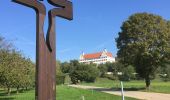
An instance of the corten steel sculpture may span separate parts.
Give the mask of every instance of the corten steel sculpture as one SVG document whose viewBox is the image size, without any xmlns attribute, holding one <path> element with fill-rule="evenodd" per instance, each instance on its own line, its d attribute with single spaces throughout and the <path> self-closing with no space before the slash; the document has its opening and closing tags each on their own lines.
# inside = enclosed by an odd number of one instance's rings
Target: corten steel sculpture
<svg viewBox="0 0 170 100">
<path fill-rule="evenodd" d="M 43 0 L 12 0 L 12 1 L 26 6 L 32 8 L 36 11 L 36 94 L 35 92 L 36 98 L 34 99 L 39 100 L 55 100 L 56 98 L 56 78 L 55 80 L 56 72 L 56 44 L 55 21 L 55 17 L 57 16 L 70 20 L 72 20 L 72 4 L 70 1 L 64 0 L 46 0 L 52 5 L 58 7 L 58 8 L 51 9 L 48 13 L 49 24 L 48 31 L 46 37 L 46 41 L 45 41 L 43 28 L 46 15 L 46 8 L 42 2 Z"/>
</svg>

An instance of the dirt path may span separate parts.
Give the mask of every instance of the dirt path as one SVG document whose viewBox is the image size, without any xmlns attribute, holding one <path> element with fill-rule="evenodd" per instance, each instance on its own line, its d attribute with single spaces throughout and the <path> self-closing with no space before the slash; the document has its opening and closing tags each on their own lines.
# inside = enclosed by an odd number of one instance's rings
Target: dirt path
<svg viewBox="0 0 170 100">
<path fill-rule="evenodd" d="M 147 92 L 132 91 L 125 91 L 124 94 L 125 96 L 130 97 L 131 97 L 144 100 L 170 100 L 170 94 L 157 93 Z M 113 91 L 113 90 L 100 87 L 89 86 L 77 85 L 69 85 L 69 86 L 77 88 L 86 89 L 87 89 L 91 90 L 89 89 L 93 90 L 91 89 L 98 91 L 107 93 L 117 95 L 121 95 L 120 91 Z"/>
</svg>

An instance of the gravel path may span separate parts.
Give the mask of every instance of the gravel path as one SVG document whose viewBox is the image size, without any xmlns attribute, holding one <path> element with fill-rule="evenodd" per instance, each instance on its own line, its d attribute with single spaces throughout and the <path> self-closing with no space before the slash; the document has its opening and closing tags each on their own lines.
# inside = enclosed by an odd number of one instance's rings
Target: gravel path
<svg viewBox="0 0 170 100">
<path fill-rule="evenodd" d="M 124 94 L 125 96 L 139 99 L 146 100 L 170 100 L 170 94 L 157 93 L 147 92 L 133 91 L 125 91 Z M 121 95 L 121 92 L 119 91 L 113 91 L 113 90 L 100 87 L 89 86 L 77 85 L 69 85 L 69 86 L 77 88 L 86 89 L 87 89 L 91 90 L 89 89 L 93 90 L 91 89 L 98 91 L 107 93 L 117 95 Z"/>
</svg>

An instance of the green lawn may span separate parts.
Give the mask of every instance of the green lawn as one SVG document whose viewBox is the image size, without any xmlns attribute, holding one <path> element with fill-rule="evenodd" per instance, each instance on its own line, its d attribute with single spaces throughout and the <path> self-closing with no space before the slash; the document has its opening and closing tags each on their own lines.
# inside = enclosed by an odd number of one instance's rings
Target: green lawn
<svg viewBox="0 0 170 100">
<path fill-rule="evenodd" d="M 64 86 L 57 86 L 57 100 L 82 100 L 82 96 L 86 97 L 85 98 L 85 100 L 121 100 L 121 98 L 122 97 L 113 95 L 100 92 L 88 90 L 84 90 L 70 87 Z M 35 92 L 36 91 L 32 90 L 25 92 L 17 94 L 13 92 L 11 96 L 6 96 L 6 95 L 3 90 L 0 90 L 0 100 L 35 100 L 34 97 Z M 120 82 L 118 81 L 114 81 L 106 79 L 100 79 L 102 78 L 98 79 L 97 80 L 95 83 L 81 83 L 84 85 L 98 86 L 101 87 L 112 88 L 116 90 L 120 88 Z M 151 85 L 151 92 L 169 93 L 170 93 L 170 82 L 153 81 Z M 128 82 L 124 82 L 125 91 L 126 90 L 130 90 L 145 91 L 145 85 L 144 81 L 132 81 Z M 137 99 L 130 98 L 126 98 L 126 100 L 135 100 Z"/>
<path fill-rule="evenodd" d="M 98 78 L 95 83 L 81 83 L 84 85 L 96 86 L 101 87 L 112 88 L 118 90 L 116 89 L 120 89 L 121 85 L 120 87 L 120 81 L 117 81 L 109 80 L 105 78 Z M 152 81 L 151 84 L 150 92 L 154 92 L 165 93 L 170 93 L 170 82 L 164 82 L 160 81 L 156 80 L 158 81 Z M 145 82 L 143 81 L 131 81 L 129 82 L 123 82 L 125 90 L 131 90 L 142 91 L 146 91 L 145 88 Z"/>
<path fill-rule="evenodd" d="M 12 92 L 10 96 L 7 95 L 5 91 L 1 90 L 0 91 L 0 100 L 36 100 L 33 98 L 35 98 L 34 94 L 35 96 L 35 92 L 36 91 L 32 90 L 29 91 L 16 94 L 16 92 Z"/>
<path fill-rule="evenodd" d="M 64 86 L 57 86 L 57 100 L 82 100 L 82 96 L 86 97 L 85 98 L 85 100 L 121 100 L 121 98 L 122 97 L 118 96 L 113 95 L 100 92 L 93 91 L 93 92 L 90 90 L 86 90 L 78 89 L 70 87 Z M 34 95 L 35 91 L 33 90 L 27 92 L 16 94 L 14 93 L 10 96 L 5 96 L 4 91 L 0 90 L 0 100 L 35 100 L 34 97 Z M 130 98 L 126 98 L 126 100 L 138 100 L 136 99 Z"/>
</svg>

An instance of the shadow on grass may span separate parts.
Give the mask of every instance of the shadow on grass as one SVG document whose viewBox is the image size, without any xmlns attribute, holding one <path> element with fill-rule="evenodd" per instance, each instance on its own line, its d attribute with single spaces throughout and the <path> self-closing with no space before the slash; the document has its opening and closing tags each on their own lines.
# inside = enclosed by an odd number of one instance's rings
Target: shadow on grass
<svg viewBox="0 0 170 100">
<path fill-rule="evenodd" d="M 12 100 L 16 99 L 15 96 L 15 95 L 19 95 L 17 93 L 17 91 L 11 91 L 10 95 L 8 95 L 6 91 L 2 90 L 0 92 L 0 100 Z M 27 90 L 21 90 L 23 89 L 19 90 L 19 93 L 25 93 L 31 91 L 31 89 Z"/>
<path fill-rule="evenodd" d="M 4 92 L 4 91 L 0 93 L 0 96 L 7 96 L 11 96 L 16 94 L 16 91 L 12 91 L 10 94 L 10 95 L 7 94 L 7 92 Z M 1 100 L 1 97 L 0 99 Z"/>
<path fill-rule="evenodd" d="M 0 100 L 14 100 L 15 98 L 10 96 L 12 96 L 12 93 L 9 97 L 9 94 L 8 96 L 6 92 L 2 91 L 1 90 L 0 96 Z"/>
<path fill-rule="evenodd" d="M 113 89 L 101 88 L 95 88 L 90 90 L 101 91 L 113 91 Z"/>
<path fill-rule="evenodd" d="M 10 97 L 3 97 L 5 98 L 0 98 L 0 100 L 14 100 L 16 98 Z"/>
<path fill-rule="evenodd" d="M 4 93 L 0 93 L 0 96 L 6 96 L 8 94 Z"/>
<path fill-rule="evenodd" d="M 9 96 L 5 91 L 4 93 L 4 91 L 0 93 L 0 100 L 12 100 L 17 99 L 11 96 L 16 95 L 16 91 L 12 91 Z"/>
<path fill-rule="evenodd" d="M 133 88 L 123 88 L 123 90 L 128 91 L 137 91 L 146 90 L 146 88 L 135 88 L 131 87 Z M 122 89 L 120 88 L 112 88 L 112 90 L 116 91 L 120 91 Z"/>
<path fill-rule="evenodd" d="M 121 88 L 92 88 L 89 90 L 101 91 L 99 92 L 106 91 L 121 91 Z M 124 88 L 124 91 L 138 91 L 145 90 L 145 88 Z"/>
</svg>

